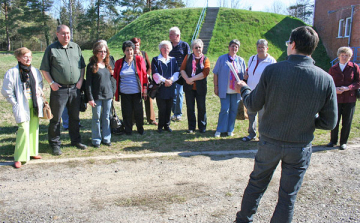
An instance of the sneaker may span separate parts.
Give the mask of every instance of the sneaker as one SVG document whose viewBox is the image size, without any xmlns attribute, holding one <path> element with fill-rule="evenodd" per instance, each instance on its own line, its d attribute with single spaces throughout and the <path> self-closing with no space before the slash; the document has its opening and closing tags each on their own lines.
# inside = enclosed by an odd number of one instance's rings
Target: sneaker
<svg viewBox="0 0 360 223">
<path fill-rule="evenodd" d="M 194 130 L 187 130 L 186 132 L 190 134 L 194 133 Z"/>
<path fill-rule="evenodd" d="M 177 116 L 176 117 L 176 121 L 181 121 L 182 119 L 183 118 L 179 115 Z"/>
<path fill-rule="evenodd" d="M 172 117 L 171 115 L 171 120 L 174 121 L 178 118 L 176 117 L 178 116 L 174 115 Z"/>
<path fill-rule="evenodd" d="M 227 135 L 230 136 L 234 136 L 234 133 L 232 132 L 228 132 Z"/>
<path fill-rule="evenodd" d="M 220 137 L 221 133 L 222 132 L 216 132 L 214 136 L 217 138 Z"/>
<path fill-rule="evenodd" d="M 341 150 L 345 150 L 347 147 L 347 145 L 346 144 L 342 144 L 342 146 L 341 144 L 339 149 Z"/>
</svg>

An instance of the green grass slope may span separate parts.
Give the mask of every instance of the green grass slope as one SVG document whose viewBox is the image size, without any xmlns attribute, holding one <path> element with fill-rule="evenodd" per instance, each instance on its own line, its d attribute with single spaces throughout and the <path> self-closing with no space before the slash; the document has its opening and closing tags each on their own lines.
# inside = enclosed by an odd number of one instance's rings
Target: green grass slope
<svg viewBox="0 0 360 223">
<path fill-rule="evenodd" d="M 180 27 L 181 35 L 181 39 L 189 43 L 191 42 L 191 39 L 197 24 L 202 8 L 197 8 L 193 9 L 189 8 L 183 8 L 181 9 L 158 10 L 146 13 L 141 16 L 125 27 L 108 41 L 109 47 L 114 50 L 121 51 L 121 47 L 123 42 L 132 38 L 137 37 L 141 38 L 141 49 L 150 52 L 159 53 L 158 46 L 161 41 L 169 39 L 169 29 L 174 26 Z"/>
<path fill-rule="evenodd" d="M 208 51 L 208 54 L 219 56 L 227 52 L 228 43 L 229 43 L 231 39 L 239 39 L 241 43 L 239 53 L 245 60 L 247 62 L 251 55 L 256 54 L 256 43 L 259 38 L 267 39 L 269 43 L 269 52 L 278 62 L 286 59 L 286 48 L 285 43 L 289 38 L 292 29 L 306 24 L 300 20 L 292 17 L 271 13 L 261 12 L 257 12 L 235 9 L 221 8 L 219 12 Z M 330 66 L 330 59 L 327 57 L 324 46 L 320 43 L 313 56 L 317 66 L 321 67 L 327 71 Z"/>
</svg>

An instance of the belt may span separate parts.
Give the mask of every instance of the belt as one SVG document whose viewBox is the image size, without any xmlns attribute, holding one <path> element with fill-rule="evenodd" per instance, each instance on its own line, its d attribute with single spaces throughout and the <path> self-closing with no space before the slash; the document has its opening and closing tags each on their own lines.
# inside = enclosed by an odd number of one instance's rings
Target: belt
<svg viewBox="0 0 360 223">
<path fill-rule="evenodd" d="M 59 82 L 59 85 L 61 85 L 61 88 L 72 88 L 77 84 L 61 84 Z"/>
</svg>

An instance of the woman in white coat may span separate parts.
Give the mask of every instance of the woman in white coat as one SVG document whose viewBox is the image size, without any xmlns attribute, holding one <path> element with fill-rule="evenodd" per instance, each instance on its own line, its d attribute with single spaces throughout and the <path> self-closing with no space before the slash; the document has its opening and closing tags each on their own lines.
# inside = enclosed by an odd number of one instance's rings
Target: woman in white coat
<svg viewBox="0 0 360 223">
<path fill-rule="evenodd" d="M 32 66 L 31 67 L 32 56 L 32 52 L 25 47 L 15 50 L 14 54 L 19 64 L 8 70 L 5 74 L 1 93 L 12 106 L 12 110 L 15 117 L 15 120 L 18 125 L 18 129 L 16 138 L 15 153 L 14 151 L 15 168 L 20 168 L 22 163 L 24 163 L 30 160 L 30 158 L 35 159 L 42 159 L 38 154 L 39 140 L 39 117 L 43 117 L 43 102 L 42 97 L 43 93 L 42 90 L 43 86 L 42 77 L 40 71 Z"/>
<path fill-rule="evenodd" d="M 271 64 L 276 63 L 275 59 L 267 53 L 268 51 L 268 42 L 264 39 L 259 39 L 256 44 L 257 48 L 257 55 L 254 55 L 249 58 L 248 67 L 247 71 L 244 76 L 244 78 L 247 82 L 248 86 L 253 90 L 257 85 L 263 72 L 266 67 Z M 256 129 L 257 123 L 256 125 L 256 120 L 257 112 L 250 112 L 248 109 L 249 125 L 248 131 L 249 135 L 242 138 L 242 141 L 246 142 L 251 140 L 255 138 L 257 133 Z M 258 115 L 259 125 L 264 111 L 264 108 L 258 111 Z"/>
</svg>

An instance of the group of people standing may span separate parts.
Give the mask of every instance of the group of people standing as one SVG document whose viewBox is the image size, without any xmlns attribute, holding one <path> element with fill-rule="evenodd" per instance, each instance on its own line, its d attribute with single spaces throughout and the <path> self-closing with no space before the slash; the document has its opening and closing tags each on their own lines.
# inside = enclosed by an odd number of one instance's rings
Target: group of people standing
<svg viewBox="0 0 360 223">
<path fill-rule="evenodd" d="M 256 42 L 257 54 L 249 58 L 247 70 L 244 60 L 237 55 L 241 42 L 235 39 L 230 41 L 228 53 L 219 57 L 214 68 L 214 92 L 220 99 L 221 105 L 215 137 L 219 137 L 223 133 L 233 135 L 236 114 L 240 97 L 248 109 L 249 121 L 248 135 L 241 141 L 250 141 L 257 136 L 255 116 L 259 116 L 259 132 L 260 140 L 253 170 L 248 184 L 244 192 L 241 209 L 236 216 L 236 222 L 252 222 L 261 198 L 266 189 L 280 160 L 282 169 L 279 192 L 279 198 L 271 222 L 291 222 L 296 198 L 310 161 L 315 128 L 331 130 L 331 140 L 328 146 L 335 146 L 338 140 L 339 123 L 342 116 L 342 127 L 340 139 L 340 149 L 345 149 L 349 134 L 356 101 L 355 90 L 360 87 L 360 67 L 351 61 L 352 52 L 349 47 L 341 47 L 338 51 L 339 63 L 330 68 L 329 74 L 314 65 L 314 61 L 311 57 L 319 41 L 317 33 L 310 27 L 302 26 L 291 31 L 290 38 L 286 42 L 288 59 L 277 64 L 275 59 L 268 54 L 268 42 L 262 38 Z M 195 100 L 198 108 L 197 124 L 200 134 L 206 131 L 206 109 L 207 77 L 210 71 L 210 60 L 202 54 L 203 43 L 199 38 L 191 43 L 192 54 L 188 44 L 180 40 L 180 30 L 174 26 L 169 33 L 170 41 L 163 40 L 159 45 L 160 54 L 152 59 L 151 64 L 146 52 L 140 50 L 140 38 L 134 38 L 124 42 L 122 48 L 125 56 L 115 62 L 111 56 L 105 40 L 94 44 L 92 56 L 86 70 L 86 87 L 90 105 L 92 109 L 92 143 L 95 148 L 102 144 L 111 146 L 111 135 L 109 119 L 113 96 L 116 101 L 121 100 L 121 105 L 126 134 L 132 134 L 132 126 L 135 121 L 139 135 L 144 134 L 143 121 L 143 100 L 146 104 L 148 122 L 158 126 L 158 132 L 171 131 L 170 124 L 171 120 L 182 120 L 178 102 L 184 89 L 188 116 L 188 132 L 192 134 L 196 130 Z M 60 25 L 56 33 L 58 40 L 46 48 L 40 69 L 51 88 L 50 104 L 53 117 L 50 121 L 48 132 L 48 139 L 55 155 L 61 155 L 60 121 L 63 110 L 67 106 L 69 117 L 70 143 L 80 149 L 86 149 L 86 145 L 82 144 L 79 132 L 79 115 L 80 89 L 83 84 L 85 71 L 85 63 L 78 45 L 70 41 L 70 32 L 68 26 Z M 39 70 L 31 66 L 32 54 L 27 48 L 20 48 L 14 52 L 19 63 L 5 74 L 2 93 L 11 104 L 18 127 L 14 156 L 16 169 L 30 159 L 41 159 L 38 152 L 39 117 L 43 117 L 43 81 Z M 157 124 L 154 116 L 151 99 L 147 95 L 147 88 L 149 79 L 160 85 L 156 98 L 159 120 Z"/>
</svg>

